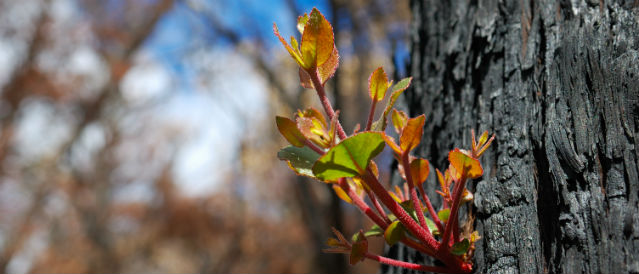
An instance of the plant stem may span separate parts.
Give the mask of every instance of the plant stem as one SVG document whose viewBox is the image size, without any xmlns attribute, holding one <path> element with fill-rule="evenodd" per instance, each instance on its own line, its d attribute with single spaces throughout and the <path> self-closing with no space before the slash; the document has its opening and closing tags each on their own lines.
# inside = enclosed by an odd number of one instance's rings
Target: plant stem
<svg viewBox="0 0 639 274">
<path fill-rule="evenodd" d="M 366 193 L 367 193 L 369 198 L 371 201 L 371 202 L 381 216 L 387 224 L 390 224 L 391 222 L 386 213 L 379 202 L 374 194 L 370 189 L 366 188 L 365 189 Z"/>
<path fill-rule="evenodd" d="M 445 249 L 449 249 L 449 242 L 452 230 L 454 229 L 454 224 L 455 226 L 456 222 L 452 221 L 457 219 L 458 212 L 464 187 L 466 182 L 467 170 L 468 169 L 464 168 L 460 180 L 457 182 L 455 182 L 455 186 L 453 194 L 453 204 L 451 208 L 450 215 L 444 231 L 443 237 L 442 244 L 439 248 Z"/>
<path fill-rule="evenodd" d="M 449 273 L 459 273 L 459 270 L 454 268 L 441 267 L 437 266 L 430 266 L 401 261 L 381 256 L 367 252 L 365 255 L 366 258 L 385 264 L 404 268 L 414 270 L 426 272 Z"/>
<path fill-rule="evenodd" d="M 409 189 L 409 194 L 416 212 L 417 217 L 422 227 L 429 233 L 431 233 L 426 223 L 424 214 L 422 209 L 420 200 L 417 196 L 417 190 L 416 192 L 414 181 L 413 183 L 412 173 L 409 160 L 409 151 L 404 151 L 401 156 L 402 163 L 403 169 L 404 167 L 404 172 Z"/>
<path fill-rule="evenodd" d="M 398 219 L 401 223 L 427 247 L 433 249 L 438 249 L 439 245 L 430 232 L 426 230 L 414 221 L 406 211 L 390 196 L 386 190 L 372 173 L 369 168 L 363 178 L 371 189 L 380 200 Z"/>
<path fill-rule="evenodd" d="M 304 144 L 316 152 L 321 155 L 324 155 L 325 153 L 325 151 L 318 147 L 310 141 L 307 139 L 306 138 Z"/>
<path fill-rule="evenodd" d="M 339 178 L 338 181 L 339 186 L 346 192 L 351 199 L 354 205 L 358 208 L 375 223 L 379 226 L 384 229 L 389 225 L 369 207 L 357 194 L 348 184 L 345 178 Z"/>
<path fill-rule="evenodd" d="M 310 76 L 311 80 L 325 111 L 328 116 L 329 120 L 332 120 L 335 115 L 335 112 L 325 92 L 324 87 L 320 79 L 318 70 L 314 69 L 313 71 L 306 71 Z M 337 125 L 337 130 L 339 137 L 343 140 L 347 137 L 343 128 L 340 122 L 338 120 Z"/>
<path fill-rule="evenodd" d="M 377 102 L 376 98 L 372 100 L 372 102 L 366 126 L 365 131 L 369 131 L 371 128 L 374 117 L 375 108 L 377 103 Z"/>
<path fill-rule="evenodd" d="M 437 227 L 440 232 L 443 231 L 443 226 L 441 221 L 435 211 L 431 203 L 429 198 L 426 194 L 422 185 L 423 184 L 419 184 L 418 186 L 421 194 L 425 201 L 426 206 L 432 218 Z"/>
</svg>

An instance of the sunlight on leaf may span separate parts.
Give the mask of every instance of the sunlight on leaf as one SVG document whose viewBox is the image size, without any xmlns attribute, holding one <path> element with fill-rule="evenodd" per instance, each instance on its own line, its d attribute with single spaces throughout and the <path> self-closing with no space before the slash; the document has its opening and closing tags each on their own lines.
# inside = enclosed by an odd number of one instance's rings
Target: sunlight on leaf
<svg viewBox="0 0 639 274">
<path fill-rule="evenodd" d="M 398 221 L 394 221 L 394 222 L 390 224 L 387 228 L 384 233 L 384 236 L 386 243 L 392 246 L 393 245 L 405 238 L 405 229 L 402 224 Z"/>
<path fill-rule="evenodd" d="M 390 99 L 385 108 L 383 113 L 380 118 L 373 123 L 372 128 L 373 131 L 385 131 L 387 124 L 387 117 L 399 96 L 409 87 L 413 77 L 403 79 L 393 86 L 391 90 L 392 92 Z"/>
<path fill-rule="evenodd" d="M 460 179 L 464 168 L 466 171 L 467 178 L 473 179 L 479 177 L 483 174 L 483 170 L 479 161 L 479 160 L 472 158 L 464 153 L 457 148 L 449 153 L 449 160 L 450 164 L 454 167 L 453 177 L 458 180 Z"/>
<path fill-rule="evenodd" d="M 276 116 L 276 123 L 279 131 L 288 142 L 292 145 L 298 147 L 303 147 L 306 139 L 303 134 L 299 130 L 295 122 L 288 118 L 279 116 Z"/>
<path fill-rule="evenodd" d="M 371 74 L 368 81 L 369 83 L 369 94 L 370 98 L 374 101 L 380 101 L 384 98 L 389 85 L 387 76 L 382 67 L 379 67 Z"/>
<path fill-rule="evenodd" d="M 332 187 L 337 196 L 340 198 L 344 201 L 350 204 L 352 203 L 352 201 L 350 197 L 348 195 L 339 185 L 336 184 L 332 185 Z"/>
<path fill-rule="evenodd" d="M 339 178 L 346 177 L 351 177 L 364 174 L 365 170 L 368 166 L 370 160 L 379 154 L 384 149 L 384 141 L 381 133 L 371 132 L 365 132 L 356 134 L 344 140 L 332 148 L 316 162 L 312 169 L 314 174 L 320 179 L 326 181 L 333 181 Z"/>
<path fill-rule="evenodd" d="M 447 222 L 449 218 L 450 214 L 450 209 L 448 208 L 440 210 L 437 214 L 439 219 L 443 222 Z"/>
<path fill-rule="evenodd" d="M 302 35 L 301 46 L 302 59 L 304 63 L 303 69 L 307 69 L 316 68 L 322 66 L 330 57 L 333 51 L 334 45 L 334 39 L 332 27 L 322 14 L 314 7 L 307 21 Z"/>
<path fill-rule="evenodd" d="M 400 140 L 400 146 L 403 151 L 409 151 L 413 149 L 421 142 L 421 138 L 423 133 L 423 129 L 425 121 L 425 116 L 423 114 L 419 116 L 414 118 L 408 119 L 404 128 L 401 133 Z"/>
<path fill-rule="evenodd" d="M 418 184 L 422 184 L 427 178 L 429 174 L 429 163 L 426 159 L 418 158 L 411 161 L 410 166 L 411 174 L 413 181 L 416 185 Z"/>
</svg>

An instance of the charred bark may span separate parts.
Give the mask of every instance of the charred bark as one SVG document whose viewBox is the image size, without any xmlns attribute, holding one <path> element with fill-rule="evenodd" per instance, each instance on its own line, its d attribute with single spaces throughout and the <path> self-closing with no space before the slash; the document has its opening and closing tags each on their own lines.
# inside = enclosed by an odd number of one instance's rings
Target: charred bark
<svg viewBox="0 0 639 274">
<path fill-rule="evenodd" d="M 483 238 L 479 241 L 474 259 L 475 273 L 639 273 L 639 106 L 639 1 L 554 1 L 550 0 L 490 1 L 475 0 L 429 1 L 416 0 L 410 3 L 413 11 L 411 73 L 414 77 L 412 89 L 406 93 L 406 107 L 412 115 L 427 113 L 424 138 L 419 153 L 441 169 L 447 167 L 446 154 L 453 147 L 470 147 L 470 129 L 497 133 L 496 141 L 483 159 L 485 176 L 468 187 L 475 192 L 474 207 L 469 211 L 475 218 L 475 228 Z M 388 255 L 423 262 L 421 257 L 399 246 L 388 250 Z M 384 273 L 407 273 L 396 268 L 383 268 Z M 434 188 L 434 178 L 429 178 L 429 185 Z"/>
</svg>

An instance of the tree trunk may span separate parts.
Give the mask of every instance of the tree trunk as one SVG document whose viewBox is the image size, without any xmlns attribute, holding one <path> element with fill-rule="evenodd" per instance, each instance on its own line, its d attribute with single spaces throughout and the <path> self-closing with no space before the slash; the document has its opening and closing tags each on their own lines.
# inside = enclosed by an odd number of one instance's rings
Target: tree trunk
<svg viewBox="0 0 639 274">
<path fill-rule="evenodd" d="M 406 106 L 412 117 L 423 112 L 427 115 L 424 139 L 419 152 L 441 170 L 447 167 L 446 152 L 455 147 L 470 147 L 470 129 L 496 133 L 496 140 L 482 161 L 485 171 L 484 178 L 468 184 L 475 194 L 474 206 L 469 211 L 482 238 L 478 243 L 474 259 L 475 273 L 639 273 L 639 153 L 636 147 L 639 143 L 639 1 L 550 1 L 415 0 L 410 2 L 413 12 L 411 74 L 414 78 L 412 90 L 407 92 Z M 401 247 L 392 247 L 387 255 L 424 263 L 420 256 Z M 384 273 L 407 272 L 394 268 L 383 268 Z M 428 182 L 433 189 L 436 184 L 432 175 Z"/>
</svg>

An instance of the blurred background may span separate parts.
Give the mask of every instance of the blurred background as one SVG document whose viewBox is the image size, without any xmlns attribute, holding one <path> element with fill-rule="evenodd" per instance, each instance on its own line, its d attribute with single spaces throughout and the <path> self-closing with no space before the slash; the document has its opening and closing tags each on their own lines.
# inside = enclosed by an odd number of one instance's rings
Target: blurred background
<svg viewBox="0 0 639 274">
<path fill-rule="evenodd" d="M 324 1 L 281 0 L 266 1 L 258 0 L 210 1 L 200 0 L 0 0 L 0 273 L 375 273 L 378 266 L 370 262 L 349 267 L 346 255 L 320 253 L 332 225 L 349 235 L 370 224 L 353 207 L 339 200 L 325 184 L 297 177 L 275 154 L 286 143 L 275 128 L 274 115 L 292 116 L 296 109 L 319 104 L 313 91 L 300 88 L 296 65 L 272 33 L 272 22 L 277 23 L 283 36 L 298 35 L 295 25 L 297 16 L 317 6 L 333 25 L 341 58 L 336 77 L 326 85 L 348 132 L 365 121 L 368 108 L 367 77 L 381 64 L 394 78 L 404 77 L 410 14 L 407 1 L 328 0 Z M 391 160 L 379 165 L 387 178 Z M 371 249 L 381 252 L 382 242 L 371 242 Z"/>
</svg>

